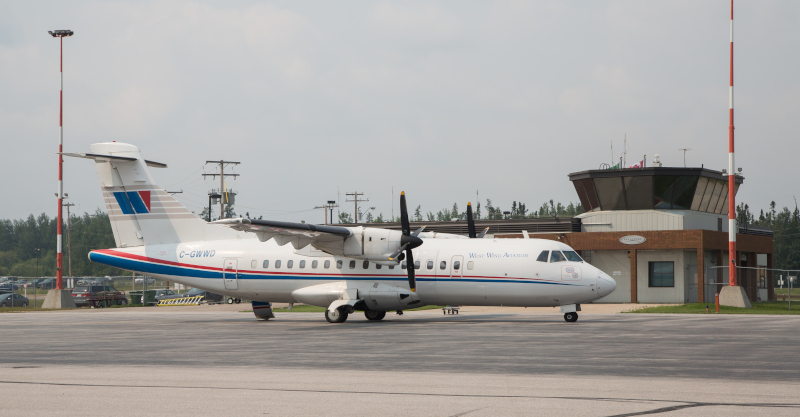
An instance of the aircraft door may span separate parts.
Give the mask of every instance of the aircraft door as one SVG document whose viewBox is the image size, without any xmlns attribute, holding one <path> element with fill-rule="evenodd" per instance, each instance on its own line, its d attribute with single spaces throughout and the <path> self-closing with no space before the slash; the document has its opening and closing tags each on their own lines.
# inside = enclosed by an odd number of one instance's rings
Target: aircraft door
<svg viewBox="0 0 800 417">
<path fill-rule="evenodd" d="M 228 290 L 238 290 L 238 260 L 235 258 L 229 258 L 224 260 L 223 275 L 224 287 Z"/>
<path fill-rule="evenodd" d="M 460 279 L 462 276 L 462 271 L 464 267 L 463 256 L 453 256 L 451 260 L 450 271 L 450 277 L 454 279 Z"/>
</svg>

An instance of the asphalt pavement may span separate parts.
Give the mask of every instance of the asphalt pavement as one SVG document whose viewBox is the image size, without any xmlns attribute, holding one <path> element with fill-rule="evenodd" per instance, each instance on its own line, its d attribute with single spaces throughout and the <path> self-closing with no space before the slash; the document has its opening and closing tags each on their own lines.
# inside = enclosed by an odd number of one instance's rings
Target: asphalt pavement
<svg viewBox="0 0 800 417">
<path fill-rule="evenodd" d="M 279 313 L 276 320 L 256 321 L 250 313 L 210 308 L 183 310 L 179 307 L 140 308 L 0 314 L 0 391 L 15 392 L 20 401 L 0 402 L 0 408 L 22 415 L 55 415 L 67 404 L 87 415 L 109 413 L 136 415 L 133 408 L 114 409 L 116 403 L 133 404 L 140 395 L 164 399 L 164 415 L 198 415 L 193 398 L 202 398 L 201 415 L 213 412 L 272 415 L 409 415 L 562 415 L 568 413 L 584 415 L 800 415 L 800 364 L 794 353 L 800 341 L 800 316 L 583 314 L 577 323 L 566 323 L 560 314 L 538 314 L 515 311 L 471 312 L 445 316 L 437 310 L 391 314 L 382 322 L 369 322 L 356 312 L 345 324 L 328 324 L 320 313 Z M 25 394 L 32 391 L 58 393 L 60 400 L 28 402 Z M 104 393 L 96 411 L 77 399 L 85 392 Z"/>
</svg>

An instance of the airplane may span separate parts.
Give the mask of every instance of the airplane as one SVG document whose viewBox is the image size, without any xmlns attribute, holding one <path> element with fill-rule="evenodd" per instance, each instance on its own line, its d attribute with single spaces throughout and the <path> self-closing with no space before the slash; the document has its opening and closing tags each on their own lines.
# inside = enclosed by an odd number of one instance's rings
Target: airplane
<svg viewBox="0 0 800 417">
<path fill-rule="evenodd" d="M 386 314 L 429 305 L 512 306 L 523 307 L 559 307 L 567 322 L 577 322 L 580 305 L 605 297 L 615 290 L 617 284 L 611 277 L 583 260 L 573 249 L 564 243 L 542 239 L 489 239 L 475 233 L 471 204 L 467 207 L 469 236 L 426 232 L 421 228 L 412 231 L 407 212 L 405 193 L 400 196 L 401 230 L 354 226 L 321 225 L 240 218 L 223 219 L 211 222 L 200 219 L 154 182 L 148 167 L 167 168 L 166 164 L 143 159 L 137 146 L 116 142 L 90 144 L 90 153 L 65 153 L 61 155 L 94 160 L 117 248 L 93 250 L 88 254 L 90 261 L 240 299 L 251 300 L 255 317 L 266 320 L 274 318 L 272 303 L 302 303 L 325 308 L 325 319 L 331 323 L 342 323 L 356 311 L 363 311 L 368 320 L 381 321 Z"/>
</svg>

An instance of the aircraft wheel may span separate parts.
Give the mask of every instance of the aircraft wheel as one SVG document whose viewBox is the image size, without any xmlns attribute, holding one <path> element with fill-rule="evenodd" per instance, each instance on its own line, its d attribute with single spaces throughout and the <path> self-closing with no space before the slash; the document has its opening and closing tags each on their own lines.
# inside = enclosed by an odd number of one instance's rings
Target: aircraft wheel
<svg viewBox="0 0 800 417">
<path fill-rule="evenodd" d="M 233 304 L 234 301 L 233 298 L 227 298 L 227 304 Z"/>
<path fill-rule="evenodd" d="M 364 313 L 367 319 L 373 321 L 379 321 L 383 319 L 385 317 L 386 313 L 385 311 L 366 310 Z"/>
<path fill-rule="evenodd" d="M 578 320 L 578 316 L 577 312 L 572 312 L 570 313 L 566 313 L 564 314 L 564 318 L 566 322 L 575 322 Z"/>
<path fill-rule="evenodd" d="M 342 323 L 346 321 L 348 316 L 347 310 L 343 306 L 338 308 L 332 312 L 326 309 L 325 316 L 326 320 L 330 323 Z"/>
<path fill-rule="evenodd" d="M 241 303 L 241 299 L 239 298 L 237 298 L 234 300 L 236 304 L 240 304 Z"/>
</svg>

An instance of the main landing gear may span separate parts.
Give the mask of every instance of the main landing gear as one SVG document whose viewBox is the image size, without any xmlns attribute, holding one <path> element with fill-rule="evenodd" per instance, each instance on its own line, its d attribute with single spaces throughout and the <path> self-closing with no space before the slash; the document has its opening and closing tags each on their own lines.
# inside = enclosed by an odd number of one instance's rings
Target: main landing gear
<svg viewBox="0 0 800 417">
<path fill-rule="evenodd" d="M 379 321 L 383 319 L 387 313 L 384 311 L 365 310 L 367 311 L 364 311 L 366 318 L 371 321 Z"/>
<path fill-rule="evenodd" d="M 325 313 L 325 317 L 328 322 L 333 323 L 342 323 L 346 321 L 349 314 L 346 306 L 341 306 L 331 312 L 330 310 L 326 309 Z"/>
<path fill-rule="evenodd" d="M 575 322 L 578 320 L 578 316 L 577 312 L 570 312 L 564 314 L 564 318 L 566 322 Z"/>
</svg>

